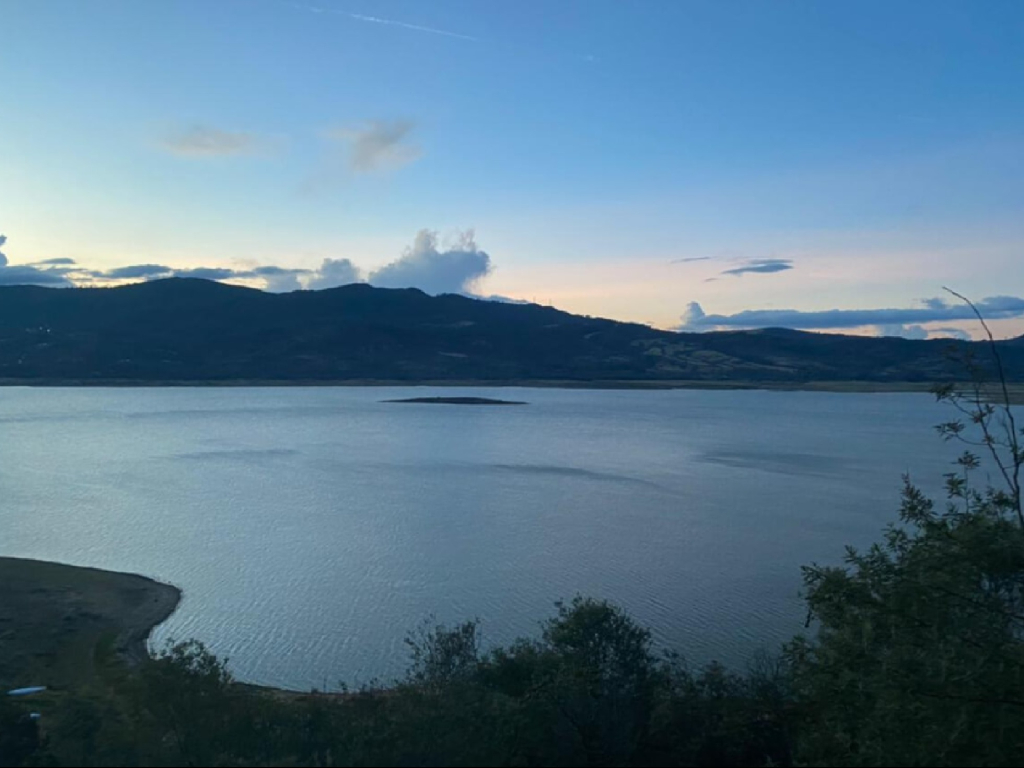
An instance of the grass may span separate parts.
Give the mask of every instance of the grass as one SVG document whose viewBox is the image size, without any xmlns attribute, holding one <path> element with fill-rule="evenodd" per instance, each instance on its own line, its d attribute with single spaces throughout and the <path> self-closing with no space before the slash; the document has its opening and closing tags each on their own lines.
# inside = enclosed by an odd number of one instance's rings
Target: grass
<svg viewBox="0 0 1024 768">
<path fill-rule="evenodd" d="M 59 693 L 60 689 L 90 687 L 100 683 L 107 671 L 140 661 L 147 655 L 146 641 L 151 630 L 170 615 L 178 604 L 180 593 L 176 588 L 140 576 L 17 558 L 0 558 L 0 687 L 11 688 L 42 684 Z"/>
</svg>

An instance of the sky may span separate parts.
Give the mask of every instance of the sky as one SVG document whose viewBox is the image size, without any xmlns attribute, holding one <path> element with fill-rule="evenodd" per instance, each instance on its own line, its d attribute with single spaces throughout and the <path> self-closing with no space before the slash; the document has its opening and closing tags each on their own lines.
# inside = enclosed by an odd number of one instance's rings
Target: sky
<svg viewBox="0 0 1024 768">
<path fill-rule="evenodd" d="M 0 234 L 0 284 L 103 285 L 181 275 L 236 282 L 275 291 L 326 288 L 354 281 L 550 304 L 569 311 L 686 330 L 781 326 L 908 337 L 977 335 L 978 327 L 944 285 L 978 301 L 998 336 L 1024 335 L 1024 3 L 1014 0 L 813 2 L 754 0 L 492 0 L 0 0 Z"/>
</svg>

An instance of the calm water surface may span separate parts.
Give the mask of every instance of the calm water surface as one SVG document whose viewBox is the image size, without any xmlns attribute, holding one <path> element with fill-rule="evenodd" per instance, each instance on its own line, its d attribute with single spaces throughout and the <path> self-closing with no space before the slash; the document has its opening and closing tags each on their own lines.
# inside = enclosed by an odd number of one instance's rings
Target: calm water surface
<svg viewBox="0 0 1024 768">
<path fill-rule="evenodd" d="M 186 593 L 179 611 L 154 634 L 156 639 L 197 637 L 231 660 L 232 670 L 243 680 L 299 688 L 393 677 L 405 667 L 404 635 L 430 614 L 445 622 L 478 617 L 487 643 L 532 633 L 556 600 L 580 593 L 612 599 L 652 628 L 656 640 L 699 662 L 715 659 L 739 665 L 761 647 L 773 647 L 803 627 L 799 566 L 812 561 L 835 562 L 846 543 L 867 544 L 896 513 L 901 473 L 909 471 L 927 488 L 936 490 L 953 452 L 930 427 L 950 415 L 928 395 L 678 391 L 662 392 L 512 389 L 270 388 L 36 389 L 0 388 L 0 553 L 137 572 L 176 584 Z M 461 394 L 530 401 L 527 406 L 501 408 L 380 403 L 390 397 Z"/>
</svg>

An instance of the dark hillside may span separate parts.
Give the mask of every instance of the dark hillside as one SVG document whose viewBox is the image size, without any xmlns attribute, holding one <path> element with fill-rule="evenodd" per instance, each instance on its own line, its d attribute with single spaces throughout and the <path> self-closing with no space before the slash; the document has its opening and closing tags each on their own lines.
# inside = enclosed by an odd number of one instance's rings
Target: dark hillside
<svg viewBox="0 0 1024 768">
<path fill-rule="evenodd" d="M 950 379 L 962 373 L 962 367 L 948 358 L 950 349 L 970 346 L 960 342 L 870 338 L 805 333 L 780 329 L 699 334 L 681 334 L 655 330 L 646 326 L 578 316 L 547 307 L 477 300 L 455 295 L 430 296 L 416 289 L 392 290 L 358 284 L 326 290 L 277 294 L 195 279 L 170 279 L 106 289 L 52 289 L 29 286 L 0 287 L 0 379 L 29 381 L 342 381 L 346 380 L 437 381 L 629 381 L 688 380 L 722 382 L 878 381 L 911 382 Z M 1024 343 L 1019 339 L 1002 344 L 1010 377 L 1024 380 Z"/>
</svg>

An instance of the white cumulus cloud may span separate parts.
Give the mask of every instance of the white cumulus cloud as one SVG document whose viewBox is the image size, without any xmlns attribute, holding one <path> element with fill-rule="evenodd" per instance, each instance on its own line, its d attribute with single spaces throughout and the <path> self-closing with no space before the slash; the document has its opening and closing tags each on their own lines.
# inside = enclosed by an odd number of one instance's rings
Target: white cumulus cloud
<svg viewBox="0 0 1024 768">
<path fill-rule="evenodd" d="M 368 282 L 379 287 L 399 288 L 416 287 L 429 294 L 456 293 L 473 293 L 477 282 L 492 270 L 490 255 L 478 248 L 472 231 L 462 232 L 450 246 L 442 250 L 435 232 L 424 229 L 417 234 L 414 242 L 399 259 L 371 273 Z"/>
<path fill-rule="evenodd" d="M 306 288 L 315 290 L 329 288 L 361 282 L 362 278 L 359 268 L 348 259 L 329 259 L 324 259 L 319 269 L 315 271 L 314 276 L 306 282 Z"/>
</svg>

